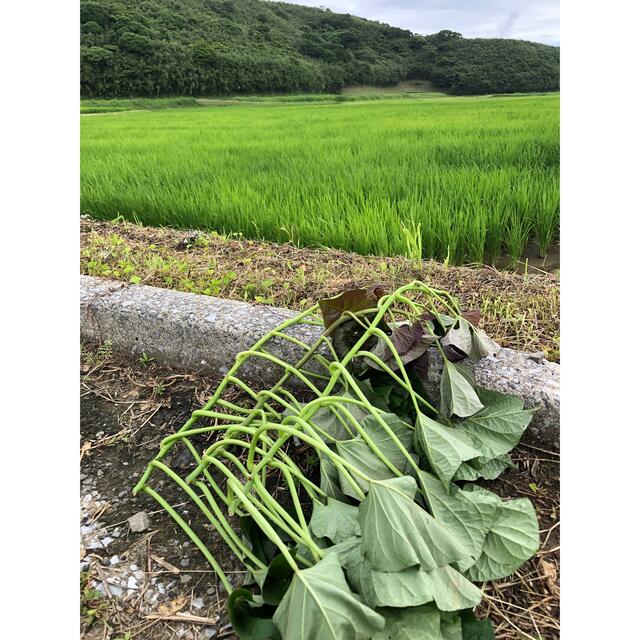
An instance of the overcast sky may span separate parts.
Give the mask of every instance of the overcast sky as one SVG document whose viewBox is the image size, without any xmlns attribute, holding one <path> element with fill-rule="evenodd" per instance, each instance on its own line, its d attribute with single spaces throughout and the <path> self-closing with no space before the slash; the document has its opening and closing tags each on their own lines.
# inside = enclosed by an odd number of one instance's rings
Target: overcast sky
<svg viewBox="0 0 640 640">
<path fill-rule="evenodd" d="M 328 8 L 335 12 L 346 13 L 383 22 L 421 34 L 430 34 L 445 29 L 461 32 L 464 37 L 505 37 L 523 39 L 555 45 L 560 45 L 560 15 L 559 0 L 291 0 L 291 3 Z"/>
</svg>

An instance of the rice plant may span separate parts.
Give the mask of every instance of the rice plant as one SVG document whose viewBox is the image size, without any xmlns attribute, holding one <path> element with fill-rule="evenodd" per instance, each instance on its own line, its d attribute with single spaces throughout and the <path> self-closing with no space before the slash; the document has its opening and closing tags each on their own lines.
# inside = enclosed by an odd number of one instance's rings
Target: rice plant
<svg viewBox="0 0 640 640">
<path fill-rule="evenodd" d="M 81 210 L 100 219 L 114 219 L 117 215 L 149 225 L 206 229 L 281 242 L 294 240 L 299 246 L 329 246 L 365 254 L 407 255 L 407 230 L 421 230 L 422 257 L 443 260 L 448 255 L 452 263 L 494 261 L 504 251 L 517 260 L 529 241 L 537 239 L 541 252 L 557 240 L 559 224 L 559 95 L 539 95 L 492 98 L 438 97 L 338 103 L 277 104 L 267 109 L 246 102 L 228 106 L 134 112 L 82 119 Z"/>
</svg>

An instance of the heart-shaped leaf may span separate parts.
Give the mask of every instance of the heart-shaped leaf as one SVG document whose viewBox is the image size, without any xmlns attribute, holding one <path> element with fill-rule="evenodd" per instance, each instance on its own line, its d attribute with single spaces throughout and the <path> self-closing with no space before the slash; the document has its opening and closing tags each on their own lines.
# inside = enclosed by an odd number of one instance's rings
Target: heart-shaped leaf
<svg viewBox="0 0 640 640">
<path fill-rule="evenodd" d="M 484 542 L 480 556 L 472 566 L 465 570 L 465 575 L 475 582 L 480 582 L 502 578 L 511 574 L 536 553 L 539 547 L 539 526 L 533 506 L 528 499 L 520 498 L 504 502 L 496 495 L 489 491 L 474 486 L 474 492 L 478 492 L 481 499 L 494 502 L 497 506 L 495 514 Z"/>
<path fill-rule="evenodd" d="M 414 439 L 416 449 L 427 458 L 431 466 L 446 487 L 447 486 L 463 461 L 469 460 L 480 456 L 480 451 L 473 446 L 473 442 L 465 432 L 456 427 L 448 427 L 439 423 L 420 412 L 417 419 Z"/>
<path fill-rule="evenodd" d="M 273 617 L 274 622 L 285 640 L 317 640 L 321 638 L 331 638 L 347 640 L 365 640 L 384 627 L 385 622 L 383 617 L 362 603 L 349 588 L 344 576 L 337 554 L 328 553 L 320 562 L 310 568 L 297 571 L 288 590 Z"/>
<path fill-rule="evenodd" d="M 384 572 L 375 570 L 363 555 L 362 544 L 343 545 L 339 553 L 341 563 L 345 570 L 350 583 L 357 589 L 367 605 L 376 608 L 381 606 L 398 607 L 412 607 L 435 601 L 439 609 L 447 611 L 476 606 L 481 600 L 481 591 L 459 573 L 449 566 L 441 567 L 431 570 L 423 570 L 416 566 L 397 572 Z"/>
<path fill-rule="evenodd" d="M 420 322 L 408 323 L 404 322 L 393 326 L 389 338 L 402 364 L 406 365 L 420 357 L 438 338 L 428 331 Z M 399 365 L 393 352 L 385 340 L 379 338 L 376 344 L 370 351 L 393 371 L 399 369 Z M 370 366 L 381 371 L 380 365 L 373 361 L 369 361 Z"/>
<path fill-rule="evenodd" d="M 402 607 L 417 606 L 434 601 L 441 611 L 454 611 L 467 607 L 473 607 L 479 604 L 482 598 L 482 592 L 472 583 L 450 566 L 446 566 L 427 571 L 415 567 L 392 573 L 372 570 L 365 560 L 363 582 L 364 587 L 363 596 L 368 604 L 373 607 L 384 606 Z"/>
<path fill-rule="evenodd" d="M 523 409 L 523 404 L 520 399 L 497 392 L 478 388 L 478 394 L 484 406 L 480 411 L 460 423 L 460 428 L 468 434 L 474 445 L 488 461 L 509 452 L 519 441 L 532 418 L 532 411 Z"/>
<path fill-rule="evenodd" d="M 362 288 L 358 289 L 348 290 L 334 297 L 322 299 L 318 302 L 322 314 L 324 325 L 328 329 L 347 311 L 354 313 L 376 308 L 378 299 L 380 298 L 381 292 L 380 288 L 375 288 L 367 289 Z"/>
<path fill-rule="evenodd" d="M 462 640 L 462 621 L 459 614 L 455 612 L 448 612 L 450 613 L 441 612 L 440 630 L 442 636 L 442 640 Z"/>
<path fill-rule="evenodd" d="M 311 415 L 305 418 L 312 426 L 316 426 L 321 430 L 317 433 L 324 441 L 329 441 L 325 434 L 336 440 L 346 440 L 357 436 L 357 432 L 345 414 L 349 414 L 359 423 L 371 414 L 367 409 L 349 400 L 359 400 L 348 390 L 338 396 L 330 396 L 329 403 L 319 408 Z M 304 404 L 302 408 L 308 405 Z"/>
<path fill-rule="evenodd" d="M 469 322 L 469 323 L 475 327 L 477 327 L 482 317 L 481 311 L 476 309 L 477 310 L 471 310 L 465 311 L 461 314 L 462 318 Z"/>
<path fill-rule="evenodd" d="M 459 570 L 464 570 L 473 564 L 481 554 L 485 539 L 494 517 L 497 508 L 497 504 L 480 499 L 476 492 L 469 492 L 458 489 L 455 485 L 445 486 L 436 477 L 422 470 L 419 474 L 419 481 L 428 497 L 429 506 L 435 518 L 449 530 L 465 549 L 468 557 L 455 563 Z"/>
<path fill-rule="evenodd" d="M 326 505 L 319 502 L 314 503 L 313 511 L 309 525 L 312 533 L 320 538 L 326 537 L 336 544 L 353 537 L 360 535 L 360 528 L 358 520 L 358 508 L 328 497 Z"/>
<path fill-rule="evenodd" d="M 476 392 L 469 381 L 456 364 L 452 363 L 445 359 L 440 385 L 441 399 L 441 411 L 447 416 L 455 415 L 461 417 L 465 417 L 472 416 L 483 408 L 483 406 Z"/>
<path fill-rule="evenodd" d="M 483 331 L 479 329 L 473 328 L 471 333 L 472 337 L 472 341 L 471 350 L 469 354 L 470 359 L 475 362 L 489 355 L 494 355 L 502 348 Z"/>
<path fill-rule="evenodd" d="M 464 318 L 460 318 L 457 325 L 451 328 L 441 340 L 441 344 L 446 356 L 450 361 L 455 362 L 463 359 L 471 355 L 473 339 L 471 326 Z"/>
<path fill-rule="evenodd" d="M 362 535 L 362 546 L 364 555 L 374 569 L 388 572 L 401 571 L 410 567 L 417 566 L 427 570 L 450 564 L 465 557 L 465 549 L 451 536 L 449 531 L 439 523 L 427 512 L 413 501 L 417 487 L 415 479 L 409 476 L 371 483 L 368 495 L 359 506 L 359 519 Z"/>
<path fill-rule="evenodd" d="M 245 539 L 250 545 L 252 551 L 256 557 L 266 564 L 270 563 L 278 553 L 278 549 L 274 543 L 266 536 L 262 530 L 256 523 L 254 519 L 249 516 L 239 517 L 239 525 Z"/>
</svg>

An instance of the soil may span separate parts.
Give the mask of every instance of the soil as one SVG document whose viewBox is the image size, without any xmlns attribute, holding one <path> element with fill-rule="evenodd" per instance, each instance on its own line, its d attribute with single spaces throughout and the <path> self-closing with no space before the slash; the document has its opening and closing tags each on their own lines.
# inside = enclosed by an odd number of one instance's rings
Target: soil
<svg viewBox="0 0 640 640">
<path fill-rule="evenodd" d="M 115 360 L 108 350 L 83 347 L 81 390 L 81 568 L 85 586 L 81 627 L 83 640 L 134 638 L 161 640 L 174 639 L 235 638 L 226 616 L 226 595 L 210 566 L 197 548 L 152 498 L 144 494 L 133 497 L 132 489 L 163 438 L 179 429 L 194 409 L 201 407 L 216 386 L 217 381 L 162 369 L 152 362 L 133 366 Z M 559 453 L 542 450 L 528 444 L 526 440 L 512 452 L 516 467 L 501 476 L 500 480 L 485 485 L 506 498 L 530 497 L 540 521 L 541 545 L 539 553 L 509 578 L 482 586 L 486 597 L 476 613 L 492 617 L 498 640 L 513 640 L 527 638 L 553 640 L 559 638 Z M 154 475 L 154 484 L 207 544 L 236 587 L 243 582 L 244 572 L 213 531 L 199 524 L 202 518 L 191 512 L 180 489 L 171 480 L 163 484 Z M 152 526 L 140 533 L 132 533 L 126 520 L 141 510 L 147 512 Z M 175 458 L 169 464 L 180 465 Z M 87 611 L 98 611 L 93 617 Z"/>
<path fill-rule="evenodd" d="M 493 622 L 497 640 L 519 640 L 526 638 L 537 640 L 556 640 L 560 638 L 559 623 L 560 615 L 560 458 L 557 452 L 543 450 L 528 444 L 525 436 L 524 441 L 510 454 L 517 467 L 502 474 L 498 480 L 484 483 L 490 489 L 504 498 L 530 498 L 539 519 L 541 547 L 537 554 L 509 578 L 484 585 L 485 599 L 475 612 L 479 615 L 489 615 Z"/>
<path fill-rule="evenodd" d="M 82 638 L 123 638 L 128 631 L 131 638 L 167 639 L 234 638 L 225 614 L 226 594 L 203 555 L 152 498 L 143 493 L 133 497 L 132 489 L 150 460 L 157 452 L 160 440 L 178 429 L 202 402 L 191 377 L 160 374 L 154 369 L 134 372 L 107 364 L 81 382 L 81 495 L 82 505 L 81 536 L 81 569 L 88 575 L 91 587 L 106 595 L 105 581 L 112 595 L 98 619 L 90 626 L 87 615 L 82 620 Z M 212 551 L 234 585 L 240 586 L 245 572 L 212 531 L 208 531 L 194 518 L 191 525 Z M 188 522 L 192 515 L 181 491 L 171 482 L 162 483 L 160 479 L 153 484 Z M 132 533 L 126 520 L 141 510 L 147 513 L 152 524 L 142 533 Z M 172 389 L 154 400 L 153 389 L 157 387 L 159 377 L 170 382 Z M 180 617 L 186 614 L 198 617 L 198 623 L 181 622 Z"/>
</svg>

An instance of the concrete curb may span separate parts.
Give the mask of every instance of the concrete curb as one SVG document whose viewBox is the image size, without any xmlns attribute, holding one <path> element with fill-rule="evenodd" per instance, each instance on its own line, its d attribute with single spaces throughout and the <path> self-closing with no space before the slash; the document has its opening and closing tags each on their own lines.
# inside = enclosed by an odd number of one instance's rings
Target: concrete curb
<svg viewBox="0 0 640 640">
<path fill-rule="evenodd" d="M 140 285 L 136 285 L 81 275 L 81 340 L 93 342 L 111 341 L 114 349 L 126 357 L 138 358 L 143 352 L 160 363 L 183 370 L 220 375 L 225 373 L 233 363 L 237 354 L 252 347 L 264 334 L 296 314 L 290 310 L 246 303 Z M 538 354 L 529 354 L 504 348 L 495 356 L 488 357 L 471 366 L 478 383 L 487 388 L 521 397 L 527 407 L 538 409 L 527 433 L 527 439 L 559 449 L 560 395 L 560 365 L 543 360 Z M 273 384 L 282 371 L 265 361 L 250 358 L 240 373 L 246 380 L 264 385 Z M 294 362 L 300 358 L 301 350 L 290 342 L 282 340 L 270 343 L 270 350 L 285 361 Z M 322 333 L 319 326 L 295 326 L 290 333 L 308 345 Z M 437 384 L 438 370 L 434 367 L 433 382 Z"/>
</svg>

